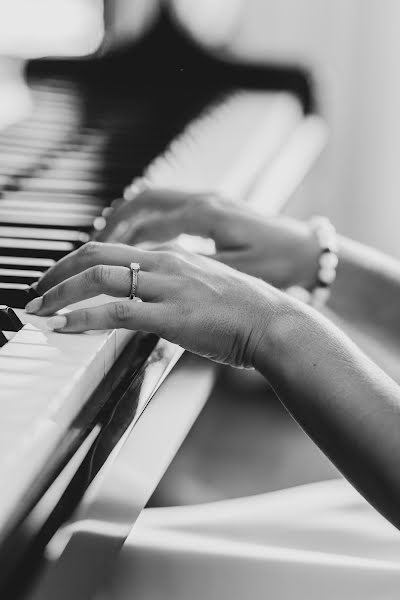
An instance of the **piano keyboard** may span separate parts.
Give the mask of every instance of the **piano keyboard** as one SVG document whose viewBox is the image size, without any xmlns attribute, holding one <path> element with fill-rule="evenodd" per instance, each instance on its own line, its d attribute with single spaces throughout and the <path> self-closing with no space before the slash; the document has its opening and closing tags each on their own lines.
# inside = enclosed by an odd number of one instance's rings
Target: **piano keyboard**
<svg viewBox="0 0 400 600">
<path fill-rule="evenodd" d="M 43 467 L 65 431 L 116 360 L 132 333 L 124 330 L 97 332 L 69 336 L 46 331 L 43 318 L 26 315 L 23 309 L 29 297 L 31 284 L 60 257 L 83 244 L 90 238 L 95 220 L 133 177 L 143 173 L 155 185 L 192 190 L 214 191 L 244 196 L 304 119 L 300 104 L 293 96 L 283 93 L 240 91 L 215 104 L 193 122 L 163 151 L 174 130 L 181 128 L 181 121 L 168 126 L 168 114 L 156 105 L 156 111 L 132 105 L 123 118 L 100 110 L 83 127 L 78 116 L 84 108 L 78 92 L 68 81 L 35 84 L 33 91 L 36 107 L 30 118 L 0 133 L 0 304 L 13 307 L 14 313 L 2 309 L 3 335 L 0 342 L 0 392 L 3 416 L 0 425 L 0 532 L 5 530 L 13 508 Z M 144 135 L 149 122 L 156 133 L 152 138 Z M 182 352 L 177 347 L 175 360 Z M 109 147 L 110 136 L 115 143 Z"/>
</svg>

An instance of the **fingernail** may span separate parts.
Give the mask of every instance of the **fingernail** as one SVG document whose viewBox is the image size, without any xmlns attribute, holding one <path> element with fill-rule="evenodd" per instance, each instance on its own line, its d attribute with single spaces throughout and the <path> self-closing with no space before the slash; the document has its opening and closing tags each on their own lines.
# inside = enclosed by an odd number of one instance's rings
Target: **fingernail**
<svg viewBox="0 0 400 600">
<path fill-rule="evenodd" d="M 52 317 L 46 321 L 46 326 L 50 331 L 61 329 L 67 324 L 67 317 L 62 315 L 58 315 L 53 317 Z"/>
<path fill-rule="evenodd" d="M 28 313 L 35 313 L 39 311 L 42 305 L 43 301 L 43 297 L 39 295 L 39 297 L 33 299 L 29 302 L 27 304 L 25 307 L 25 311 Z"/>
</svg>

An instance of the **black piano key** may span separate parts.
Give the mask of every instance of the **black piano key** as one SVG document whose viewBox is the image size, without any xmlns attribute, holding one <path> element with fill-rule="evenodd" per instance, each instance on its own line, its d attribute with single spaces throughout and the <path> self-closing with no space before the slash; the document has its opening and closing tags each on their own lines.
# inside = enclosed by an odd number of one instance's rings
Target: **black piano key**
<svg viewBox="0 0 400 600">
<path fill-rule="evenodd" d="M 0 305 L 0 330 L 7 331 L 19 331 L 23 327 L 23 323 L 22 323 L 14 311 L 8 304 Z M 0 298 L 2 299 L 3 297 L 1 285 L 6 285 L 4 284 L 0 284 Z"/>
<path fill-rule="evenodd" d="M 0 331 L 0 348 L 4 346 L 8 341 L 8 339 L 2 331 Z"/>
<path fill-rule="evenodd" d="M 30 257 L 34 256 L 38 258 L 49 258 L 54 260 L 58 260 L 70 252 L 76 249 L 78 246 L 73 243 L 66 241 L 42 240 L 14 238 L 0 238 L 0 252 L 5 256 L 9 256 Z"/>
<path fill-rule="evenodd" d="M 26 299 L 26 303 L 35 298 L 39 297 L 39 295 L 35 289 L 33 287 L 29 286 L 29 288 L 25 290 Z"/>
<path fill-rule="evenodd" d="M 0 301 L 5 303 L 10 306 L 23 309 L 26 305 L 32 298 L 37 296 L 31 287 L 25 284 L 16 284 L 6 283 L 0 282 Z"/>
</svg>

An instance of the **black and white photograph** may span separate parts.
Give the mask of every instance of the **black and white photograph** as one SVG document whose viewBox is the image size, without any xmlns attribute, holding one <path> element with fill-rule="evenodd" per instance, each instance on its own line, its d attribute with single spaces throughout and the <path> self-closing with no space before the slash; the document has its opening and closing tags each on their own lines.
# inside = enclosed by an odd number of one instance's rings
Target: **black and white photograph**
<svg viewBox="0 0 400 600">
<path fill-rule="evenodd" d="M 400 589 L 400 4 L 397 0 L 0 0 L 0 600 L 398 600 Z"/>
</svg>

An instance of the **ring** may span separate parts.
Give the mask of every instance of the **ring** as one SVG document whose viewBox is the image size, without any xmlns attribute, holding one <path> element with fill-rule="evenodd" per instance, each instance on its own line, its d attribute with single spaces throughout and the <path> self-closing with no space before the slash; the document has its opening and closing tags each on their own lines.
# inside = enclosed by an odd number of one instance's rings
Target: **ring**
<svg viewBox="0 0 400 600">
<path fill-rule="evenodd" d="M 130 262 L 131 277 L 132 275 L 131 284 L 131 288 L 129 296 L 129 299 L 133 300 L 136 296 L 138 281 L 138 276 L 140 269 L 140 264 L 138 263 L 132 262 L 131 264 Z"/>
</svg>

